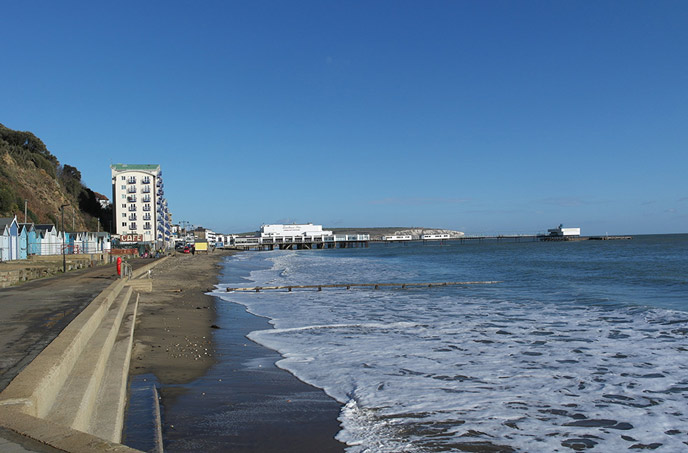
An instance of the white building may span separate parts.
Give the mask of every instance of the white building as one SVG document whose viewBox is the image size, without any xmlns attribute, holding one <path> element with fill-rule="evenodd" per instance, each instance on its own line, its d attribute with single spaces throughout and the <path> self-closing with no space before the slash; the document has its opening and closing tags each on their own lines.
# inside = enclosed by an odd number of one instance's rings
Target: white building
<svg viewBox="0 0 688 453">
<path fill-rule="evenodd" d="M 318 237 L 331 236 L 333 235 L 332 231 L 323 230 L 321 225 L 314 225 L 311 223 L 306 224 L 284 224 L 262 225 L 260 230 L 261 234 L 260 238 L 269 238 L 300 237 Z"/>
<path fill-rule="evenodd" d="M 170 215 L 164 195 L 162 173 L 159 165 L 151 164 L 115 164 L 111 166 L 113 196 L 112 200 L 113 212 L 113 223 L 115 227 L 115 233 L 120 236 L 120 242 L 144 242 L 166 247 L 171 245 L 171 238 Z"/>
<path fill-rule="evenodd" d="M 420 236 L 421 240 L 441 240 L 450 239 L 451 235 L 447 233 L 438 233 L 434 234 L 424 234 Z"/>
<path fill-rule="evenodd" d="M 580 228 L 564 228 L 562 223 L 556 228 L 552 229 L 548 229 L 549 236 L 580 236 Z"/>
<path fill-rule="evenodd" d="M 410 241 L 413 239 L 412 235 L 389 235 L 387 236 L 383 236 L 383 240 L 386 241 Z"/>
<path fill-rule="evenodd" d="M 97 192 L 94 192 L 95 197 L 99 203 L 101 207 L 101 208 L 106 209 L 109 205 L 110 207 L 110 200 L 104 195 Z"/>
</svg>

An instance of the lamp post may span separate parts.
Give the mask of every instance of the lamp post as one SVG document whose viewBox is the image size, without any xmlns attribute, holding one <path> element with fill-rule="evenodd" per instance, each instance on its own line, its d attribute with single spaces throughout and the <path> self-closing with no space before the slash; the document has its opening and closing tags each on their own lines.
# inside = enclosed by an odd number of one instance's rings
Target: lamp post
<svg viewBox="0 0 688 453">
<path fill-rule="evenodd" d="M 66 273 L 66 265 L 65 246 L 65 242 L 64 221 L 64 207 L 69 206 L 69 204 L 64 204 L 60 206 L 61 214 L 61 219 L 62 227 L 61 225 L 62 233 L 62 245 L 63 267 L 63 273 Z"/>
</svg>

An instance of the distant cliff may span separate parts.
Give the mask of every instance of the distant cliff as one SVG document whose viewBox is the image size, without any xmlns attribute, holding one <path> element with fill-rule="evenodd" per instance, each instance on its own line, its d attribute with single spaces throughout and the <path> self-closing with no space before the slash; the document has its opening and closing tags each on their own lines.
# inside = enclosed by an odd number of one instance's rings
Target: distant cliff
<svg viewBox="0 0 688 453">
<path fill-rule="evenodd" d="M 394 235 L 411 235 L 415 239 L 419 239 L 423 235 L 429 235 L 448 234 L 450 238 L 459 238 L 465 236 L 464 232 L 457 231 L 445 229 L 416 228 L 410 228 L 412 229 L 407 229 L 395 231 Z"/>
<path fill-rule="evenodd" d="M 81 183 L 81 174 L 77 168 L 69 165 L 62 165 L 54 155 L 50 153 L 43 141 L 30 132 L 11 130 L 0 123 L 0 217 L 10 217 L 16 214 L 19 221 L 24 223 L 24 208 L 27 201 L 27 221 L 35 223 L 51 223 L 60 227 L 60 207 L 66 204 L 64 211 L 65 231 L 96 231 L 100 219 L 100 231 L 108 230 L 111 222 L 111 214 L 108 209 L 102 209 L 95 193 Z"/>
</svg>

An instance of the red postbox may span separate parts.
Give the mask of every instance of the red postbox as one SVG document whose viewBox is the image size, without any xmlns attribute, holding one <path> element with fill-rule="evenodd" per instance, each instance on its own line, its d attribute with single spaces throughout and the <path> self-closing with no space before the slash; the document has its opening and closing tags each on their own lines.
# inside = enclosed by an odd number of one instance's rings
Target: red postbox
<svg viewBox="0 0 688 453">
<path fill-rule="evenodd" d="M 118 256 L 117 259 L 116 263 L 117 273 L 120 277 L 121 275 L 121 270 L 122 258 Z"/>
</svg>

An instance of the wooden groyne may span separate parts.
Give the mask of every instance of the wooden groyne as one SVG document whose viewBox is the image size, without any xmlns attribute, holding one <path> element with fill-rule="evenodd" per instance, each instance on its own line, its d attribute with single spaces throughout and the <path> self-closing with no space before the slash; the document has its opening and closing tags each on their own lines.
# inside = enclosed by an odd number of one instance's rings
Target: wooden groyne
<svg viewBox="0 0 688 453">
<path fill-rule="evenodd" d="M 334 284 L 304 285 L 268 286 L 246 287 L 238 287 L 226 288 L 227 292 L 239 291 L 244 292 L 258 292 L 266 290 L 286 290 L 290 292 L 293 289 L 316 289 L 321 292 L 323 288 L 345 288 L 348 290 L 355 287 L 372 287 L 376 289 L 383 287 L 399 287 L 404 290 L 408 287 L 432 287 L 455 286 L 480 285 L 493 284 L 502 283 L 499 281 L 466 281 L 462 282 L 442 282 L 420 283 L 356 283 Z"/>
</svg>

